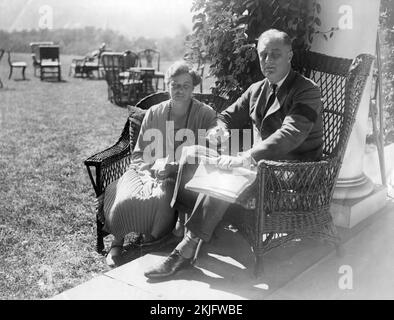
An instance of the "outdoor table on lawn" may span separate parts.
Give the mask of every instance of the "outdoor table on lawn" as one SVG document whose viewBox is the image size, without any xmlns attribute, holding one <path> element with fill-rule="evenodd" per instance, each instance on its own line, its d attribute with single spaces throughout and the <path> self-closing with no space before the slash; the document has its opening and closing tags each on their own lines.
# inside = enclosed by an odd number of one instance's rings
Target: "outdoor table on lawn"
<svg viewBox="0 0 394 320">
<path fill-rule="evenodd" d="M 156 90 L 153 85 L 153 81 L 155 78 L 155 70 L 154 68 L 142 67 L 132 67 L 123 72 L 120 73 L 120 77 L 124 79 L 130 79 L 137 80 L 137 79 L 142 81 L 142 90 L 143 96 L 145 96 L 153 93 L 157 91 Z"/>
</svg>

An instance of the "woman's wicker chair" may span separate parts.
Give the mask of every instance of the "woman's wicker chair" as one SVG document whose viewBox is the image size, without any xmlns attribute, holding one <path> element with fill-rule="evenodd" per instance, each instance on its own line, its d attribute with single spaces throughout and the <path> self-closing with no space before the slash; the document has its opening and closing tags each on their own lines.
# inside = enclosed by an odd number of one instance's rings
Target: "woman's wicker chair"
<svg viewBox="0 0 394 320">
<path fill-rule="evenodd" d="M 248 208 L 242 213 L 229 211 L 228 217 L 248 241 L 252 248 L 256 258 L 255 271 L 256 276 L 262 268 L 262 257 L 265 253 L 294 239 L 311 238 L 319 238 L 334 244 L 338 252 L 341 244 L 329 210 L 336 181 L 363 92 L 373 59 L 370 55 L 359 55 L 354 61 L 347 59 L 338 58 L 312 52 L 295 55 L 293 62 L 296 69 L 320 85 L 323 103 L 324 137 L 323 160 L 316 162 L 280 161 L 259 160 L 257 184 L 251 194 L 244 196 L 243 206 Z"/>
<path fill-rule="evenodd" d="M 131 157 L 131 150 L 133 150 L 138 136 L 142 119 L 147 109 L 154 105 L 169 99 L 169 94 L 166 92 L 159 92 L 143 98 L 136 106 L 131 108 L 134 113 L 129 116 L 119 139 L 113 146 L 90 157 L 84 161 L 91 181 L 97 197 L 99 198 L 103 193 L 109 184 L 122 176 L 130 163 Z M 219 112 L 223 110 L 229 105 L 229 101 L 221 97 L 210 94 L 201 94 L 197 93 L 193 96 L 198 100 L 210 105 Z M 99 253 L 103 253 L 104 245 L 103 238 L 108 234 L 102 229 L 104 224 L 102 211 L 102 206 L 98 205 L 96 214 L 97 232 L 97 243 L 96 248 Z"/>
</svg>

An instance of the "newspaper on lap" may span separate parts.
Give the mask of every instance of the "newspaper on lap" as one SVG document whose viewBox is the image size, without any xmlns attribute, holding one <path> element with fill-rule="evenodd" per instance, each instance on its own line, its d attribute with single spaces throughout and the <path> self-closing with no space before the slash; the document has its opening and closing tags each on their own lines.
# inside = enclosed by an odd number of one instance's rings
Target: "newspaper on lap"
<svg viewBox="0 0 394 320">
<path fill-rule="evenodd" d="M 219 155 L 215 150 L 207 148 L 203 146 L 191 146 L 183 149 L 180 161 L 177 179 L 171 205 L 174 205 L 179 187 L 180 177 L 181 179 L 183 165 L 186 163 L 199 163 L 198 167 L 193 177 L 185 186 L 186 189 L 211 196 L 231 203 L 235 203 L 237 199 L 245 189 L 252 185 L 256 178 L 257 174 L 257 168 L 251 168 L 237 167 L 226 170 L 218 168 L 216 164 Z"/>
</svg>

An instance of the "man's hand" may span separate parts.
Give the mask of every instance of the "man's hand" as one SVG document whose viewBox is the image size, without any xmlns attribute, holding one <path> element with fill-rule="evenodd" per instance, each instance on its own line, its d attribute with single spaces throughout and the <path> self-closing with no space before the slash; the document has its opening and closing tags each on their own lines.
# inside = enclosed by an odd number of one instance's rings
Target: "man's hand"
<svg viewBox="0 0 394 320">
<path fill-rule="evenodd" d="M 224 127 L 220 126 L 217 126 L 207 131 L 206 138 L 211 142 L 216 144 L 225 142 L 225 141 L 229 139 L 230 135 L 228 131 Z"/>
<path fill-rule="evenodd" d="M 218 167 L 222 169 L 230 169 L 236 167 L 242 167 L 249 168 L 249 169 L 253 166 L 257 165 L 256 161 L 252 158 L 251 154 L 251 150 L 245 152 L 241 152 L 236 156 L 223 155 L 218 157 L 217 164 Z"/>
<path fill-rule="evenodd" d="M 217 162 L 217 167 L 221 168 L 219 169 L 230 170 L 235 167 L 242 167 L 244 164 L 244 158 L 239 156 L 235 156 L 221 155 L 223 156 L 219 156 Z"/>
</svg>

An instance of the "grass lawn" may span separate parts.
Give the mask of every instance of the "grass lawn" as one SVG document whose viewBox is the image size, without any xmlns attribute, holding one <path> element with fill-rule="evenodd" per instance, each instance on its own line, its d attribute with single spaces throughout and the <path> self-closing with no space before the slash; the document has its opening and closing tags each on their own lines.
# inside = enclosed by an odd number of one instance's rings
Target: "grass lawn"
<svg viewBox="0 0 394 320">
<path fill-rule="evenodd" d="M 107 99 L 107 86 L 105 81 L 81 79 L 68 77 L 68 69 L 72 56 L 61 56 L 63 82 L 42 82 L 34 76 L 30 54 L 14 54 L 14 60 L 20 59 L 29 63 L 26 71 L 27 81 L 21 81 L 21 70 L 15 70 L 11 80 L 8 80 L 9 67 L 5 57 L 0 64 L 0 77 L 4 85 L 0 92 L 0 286 L 0 299 L 34 299 L 47 298 L 73 287 L 109 270 L 105 263 L 105 258 L 95 252 L 96 237 L 94 202 L 94 192 L 83 162 L 89 156 L 113 144 L 118 138 L 126 120 L 127 110 L 111 104 Z M 167 64 L 162 64 L 164 70 Z"/>
</svg>

